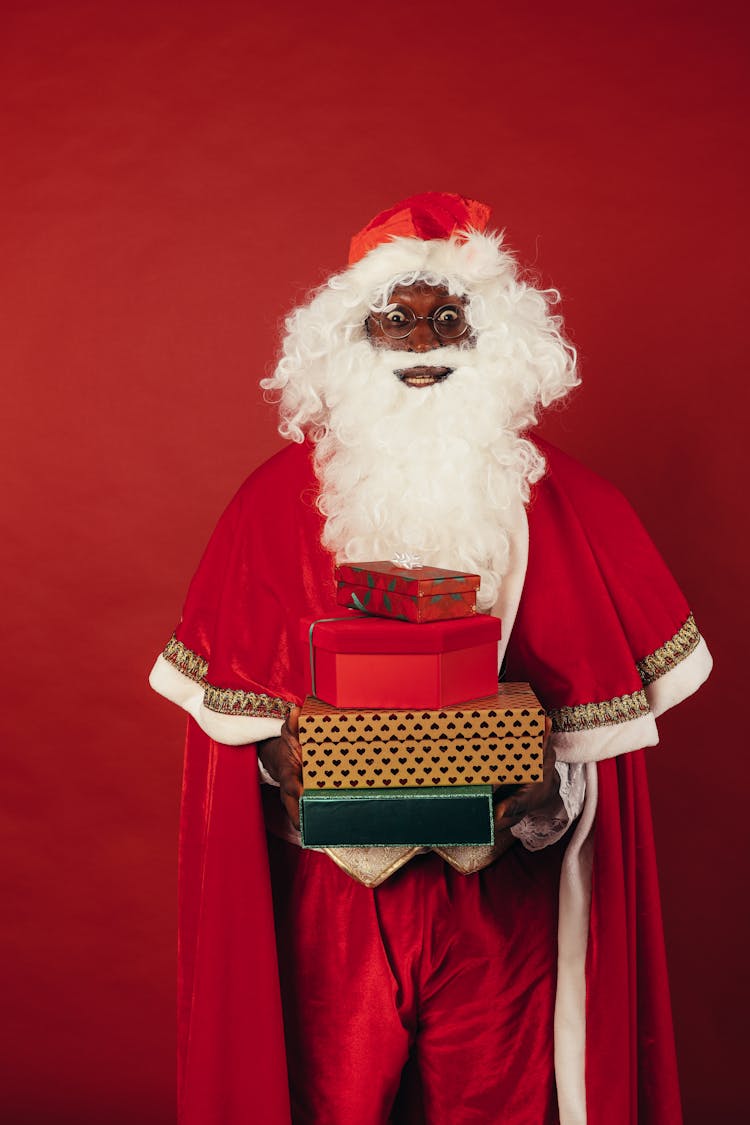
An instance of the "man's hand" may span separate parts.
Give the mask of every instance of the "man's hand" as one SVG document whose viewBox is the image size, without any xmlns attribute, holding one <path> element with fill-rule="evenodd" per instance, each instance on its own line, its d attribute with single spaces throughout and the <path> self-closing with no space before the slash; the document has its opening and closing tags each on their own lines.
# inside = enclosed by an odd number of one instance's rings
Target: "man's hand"
<svg viewBox="0 0 750 1125">
<path fill-rule="evenodd" d="M 299 813 L 299 801 L 303 791 L 302 780 L 302 757 L 300 745 L 298 741 L 300 707 L 293 707 L 283 725 L 279 737 L 264 740 L 256 744 L 258 755 L 263 765 L 273 779 L 279 783 L 281 800 L 292 823 L 297 830 L 300 826 Z"/>
<path fill-rule="evenodd" d="M 494 811 L 496 838 L 498 833 L 503 836 L 512 837 L 509 830 L 530 812 L 546 809 L 552 814 L 557 811 L 559 800 L 559 775 L 555 767 L 555 754 L 549 737 L 551 730 L 551 721 L 547 716 L 545 723 L 543 767 L 543 781 L 539 783 L 529 783 L 510 787 L 504 786 L 498 793 Z"/>
</svg>

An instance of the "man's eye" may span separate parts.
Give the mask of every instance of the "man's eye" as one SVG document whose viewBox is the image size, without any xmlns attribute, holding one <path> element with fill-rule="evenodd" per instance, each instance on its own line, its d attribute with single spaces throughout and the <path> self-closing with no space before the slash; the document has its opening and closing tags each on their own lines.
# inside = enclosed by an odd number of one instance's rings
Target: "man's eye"
<svg viewBox="0 0 750 1125">
<path fill-rule="evenodd" d="M 461 312 L 457 307 L 448 306 L 438 310 L 435 319 L 444 324 L 454 323 L 461 318 Z"/>
<path fill-rule="evenodd" d="M 393 308 L 395 309 L 386 310 L 383 315 L 390 323 L 397 324 L 403 324 L 408 322 L 408 316 L 406 311 L 400 308 Z"/>
</svg>

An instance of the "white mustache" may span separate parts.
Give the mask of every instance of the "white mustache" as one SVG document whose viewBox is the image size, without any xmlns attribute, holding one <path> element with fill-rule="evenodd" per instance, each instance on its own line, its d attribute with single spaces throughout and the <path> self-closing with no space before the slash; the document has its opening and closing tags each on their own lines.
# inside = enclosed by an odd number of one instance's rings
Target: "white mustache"
<svg viewBox="0 0 750 1125">
<path fill-rule="evenodd" d="M 378 348 L 375 358 L 378 365 L 391 366 L 394 371 L 407 371 L 417 367 L 449 367 L 453 369 L 460 367 L 472 367 L 476 365 L 475 354 L 471 348 L 453 346 L 436 347 L 428 352 L 416 352 Z"/>
</svg>

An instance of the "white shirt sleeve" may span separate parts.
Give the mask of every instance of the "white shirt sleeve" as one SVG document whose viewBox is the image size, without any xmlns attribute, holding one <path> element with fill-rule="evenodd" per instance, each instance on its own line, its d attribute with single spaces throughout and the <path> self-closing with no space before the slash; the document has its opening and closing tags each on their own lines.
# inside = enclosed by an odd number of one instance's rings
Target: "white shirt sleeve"
<svg viewBox="0 0 750 1125">
<path fill-rule="evenodd" d="M 262 720 L 264 724 L 263 728 L 258 734 L 257 738 L 249 738 L 248 742 L 255 743 L 273 737 L 277 737 L 280 733 L 283 724 L 283 720 L 278 720 L 278 729 L 275 734 L 268 732 L 268 720 Z M 259 776 L 261 783 L 270 785 L 278 788 L 279 784 L 268 772 L 263 764 L 258 754 L 258 764 Z"/>
<path fill-rule="evenodd" d="M 519 839 L 527 850 L 533 851 L 540 850 L 557 842 L 580 813 L 584 802 L 586 786 L 584 764 L 573 764 L 557 761 L 555 766 L 560 778 L 559 798 L 562 806 L 558 813 L 552 814 L 546 811 L 531 812 L 517 824 L 511 827 L 511 833 Z"/>
</svg>

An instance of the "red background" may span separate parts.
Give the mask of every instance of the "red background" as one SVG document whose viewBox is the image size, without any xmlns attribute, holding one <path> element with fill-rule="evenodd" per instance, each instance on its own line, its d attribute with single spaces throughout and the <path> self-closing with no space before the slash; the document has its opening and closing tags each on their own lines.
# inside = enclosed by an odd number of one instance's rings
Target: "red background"
<svg viewBox="0 0 750 1125">
<path fill-rule="evenodd" d="M 746 999 L 738 995 L 749 935 L 737 883 L 745 838 L 741 714 L 747 628 L 739 582 L 746 531 L 744 500 L 747 293 L 743 198 L 746 22 L 730 5 L 662 4 L 620 6 L 435 2 L 422 5 L 289 4 L 124 2 L 6 3 L 0 4 L 3 226 L 0 281 L 5 467 L 3 784 L 4 1030 L 1 1116 L 9 1122 L 166 1123 L 172 1121 L 176 834 L 183 720 L 146 688 L 146 673 L 177 619 L 184 590 L 217 515 L 243 477 L 280 444 L 256 383 L 273 359 L 281 315 L 345 259 L 348 237 L 377 211 L 409 193 L 435 188 L 463 192 L 489 202 L 523 261 L 560 289 L 586 381 L 571 407 L 545 423 L 545 433 L 619 484 L 635 504 L 684 588 L 718 661 L 711 685 L 661 723 L 663 745 L 649 754 L 677 1032 L 688 1122 L 744 1119 Z"/>
</svg>

